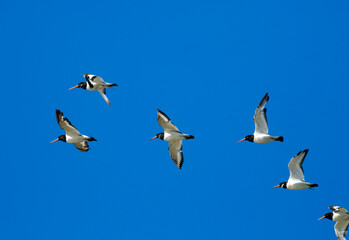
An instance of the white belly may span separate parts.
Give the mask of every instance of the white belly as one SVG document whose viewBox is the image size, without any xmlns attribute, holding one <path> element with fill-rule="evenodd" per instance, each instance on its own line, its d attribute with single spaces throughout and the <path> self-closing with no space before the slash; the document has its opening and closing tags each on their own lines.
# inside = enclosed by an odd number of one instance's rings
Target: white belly
<svg viewBox="0 0 349 240">
<path fill-rule="evenodd" d="M 178 132 L 165 132 L 164 135 L 164 140 L 166 141 L 177 140 L 181 140 L 186 139 L 183 136 L 183 134 Z"/>
<path fill-rule="evenodd" d="M 66 135 L 66 142 L 71 143 L 78 143 L 86 140 L 84 138 L 82 135 L 78 136 L 74 136 Z"/>
<path fill-rule="evenodd" d="M 254 134 L 254 142 L 259 143 L 268 143 L 272 141 L 274 141 L 274 139 L 268 134 Z"/>
<path fill-rule="evenodd" d="M 292 181 L 290 182 L 291 181 L 287 182 L 287 189 L 295 190 L 308 189 L 310 188 L 308 184 L 305 182 L 300 181 L 294 182 Z"/>
</svg>

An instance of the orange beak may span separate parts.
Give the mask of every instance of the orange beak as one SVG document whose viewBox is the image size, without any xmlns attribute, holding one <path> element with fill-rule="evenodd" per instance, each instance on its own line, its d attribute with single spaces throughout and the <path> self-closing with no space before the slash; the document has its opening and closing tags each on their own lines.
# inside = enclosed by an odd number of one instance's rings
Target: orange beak
<svg viewBox="0 0 349 240">
<path fill-rule="evenodd" d="M 237 142 L 238 143 L 246 140 L 246 138 L 243 138 L 243 139 Z"/>
<path fill-rule="evenodd" d="M 59 138 L 56 139 L 50 142 L 51 143 L 55 142 L 59 140 Z"/>
<path fill-rule="evenodd" d="M 280 183 L 279 185 L 273 187 L 273 188 L 277 188 L 280 187 Z"/>
<path fill-rule="evenodd" d="M 156 136 L 150 139 L 148 140 L 152 140 L 158 137 Z"/>
<path fill-rule="evenodd" d="M 80 87 L 77 85 L 69 89 L 70 90 Z"/>
<path fill-rule="evenodd" d="M 322 217 L 316 220 L 320 220 L 325 218 L 325 216 Z"/>
</svg>

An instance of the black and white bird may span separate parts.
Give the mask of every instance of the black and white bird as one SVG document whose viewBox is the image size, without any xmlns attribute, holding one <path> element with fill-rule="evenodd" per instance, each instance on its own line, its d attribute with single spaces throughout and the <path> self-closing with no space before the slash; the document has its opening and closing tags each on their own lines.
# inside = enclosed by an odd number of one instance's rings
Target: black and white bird
<svg viewBox="0 0 349 240">
<path fill-rule="evenodd" d="M 329 206 L 329 208 L 334 212 L 327 213 L 322 217 L 317 220 L 320 220 L 326 218 L 337 222 L 334 227 L 335 233 L 338 239 L 339 240 L 346 240 L 345 236 L 346 236 L 349 224 L 349 213 L 345 208 L 337 206 Z"/>
<path fill-rule="evenodd" d="M 278 185 L 272 188 L 282 187 L 280 188 L 282 188 L 294 190 L 309 189 L 313 187 L 318 187 L 318 184 L 311 183 L 305 182 L 304 177 L 304 171 L 302 165 L 307 154 L 309 150 L 310 149 L 305 149 L 307 150 L 301 151 L 291 159 L 288 165 L 289 170 L 290 172 L 290 176 L 287 182 L 282 182 Z"/>
<path fill-rule="evenodd" d="M 56 115 L 57 121 L 59 125 L 66 133 L 65 135 L 61 135 L 56 139 L 51 142 L 52 143 L 58 141 L 58 140 L 69 143 L 73 143 L 77 149 L 81 151 L 86 152 L 89 150 L 89 146 L 87 142 L 88 141 L 97 141 L 95 138 L 86 136 L 87 135 L 82 135 L 71 123 L 68 119 L 63 117 L 65 116 L 63 114 L 60 110 L 56 110 Z"/>
<path fill-rule="evenodd" d="M 180 170 L 181 169 L 183 162 L 182 142 L 182 140 L 187 139 L 194 139 L 194 136 L 186 134 L 181 133 L 176 126 L 172 123 L 171 122 L 169 117 L 161 111 L 158 108 L 157 113 L 157 120 L 159 125 L 164 128 L 164 133 L 160 133 L 156 134 L 157 135 L 149 140 L 152 140 L 158 138 L 169 142 L 169 148 L 168 148 L 171 158 Z"/>
<path fill-rule="evenodd" d="M 110 107 L 111 104 L 109 100 L 106 95 L 106 89 L 115 86 L 119 86 L 116 84 L 108 83 L 104 82 L 104 81 L 102 78 L 95 75 L 84 73 L 83 76 L 85 77 L 86 81 L 87 82 L 81 82 L 77 85 L 69 89 L 70 90 L 77 88 L 80 88 L 91 91 L 97 90 L 101 95 L 103 98 L 107 103 Z"/>
<path fill-rule="evenodd" d="M 267 143 L 273 141 L 278 141 L 283 142 L 285 139 L 281 136 L 270 136 L 268 132 L 268 124 L 266 114 L 266 110 L 265 106 L 269 99 L 268 93 L 266 93 L 255 111 L 254 118 L 253 117 L 255 124 L 255 131 L 253 135 L 249 135 L 245 136 L 242 140 L 238 141 L 238 143 L 246 140 L 251 142 L 260 143 Z"/>
</svg>

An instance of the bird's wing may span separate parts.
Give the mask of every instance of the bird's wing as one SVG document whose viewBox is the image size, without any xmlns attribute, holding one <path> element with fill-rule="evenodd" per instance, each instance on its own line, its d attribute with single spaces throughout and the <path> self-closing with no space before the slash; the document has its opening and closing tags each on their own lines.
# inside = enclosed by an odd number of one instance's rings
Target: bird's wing
<svg viewBox="0 0 349 240">
<path fill-rule="evenodd" d="M 89 150 L 89 146 L 87 142 L 88 141 L 82 141 L 78 143 L 74 143 L 74 146 L 78 149 L 83 152 L 87 152 Z"/>
<path fill-rule="evenodd" d="M 159 124 L 159 125 L 163 127 L 166 133 L 167 132 L 175 131 L 179 132 L 178 128 L 172 123 L 171 122 L 169 117 L 160 110 L 158 108 L 157 113 L 157 120 Z"/>
<path fill-rule="evenodd" d="M 264 108 L 269 99 L 268 93 L 266 93 L 256 109 L 254 116 L 255 128 L 255 133 L 263 133 L 268 134 L 268 124 L 266 114 L 266 108 Z"/>
<path fill-rule="evenodd" d="M 171 158 L 175 164 L 176 164 L 179 169 L 181 169 L 184 159 L 183 157 L 182 146 L 182 140 L 171 140 L 173 141 L 169 141 L 169 149 L 168 147 L 170 154 Z"/>
<path fill-rule="evenodd" d="M 79 131 L 74 127 L 68 119 L 64 117 L 64 115 L 60 110 L 56 110 L 56 115 L 57 121 L 60 127 L 65 131 L 67 135 L 81 135 Z"/>
<path fill-rule="evenodd" d="M 346 236 L 349 224 L 349 220 L 347 219 L 348 220 L 343 220 L 337 221 L 337 222 L 334 227 L 335 233 L 338 239 L 339 240 L 345 240 L 345 236 Z"/>
<path fill-rule="evenodd" d="M 87 82 L 91 89 L 95 86 L 92 84 L 92 82 L 94 77 L 97 77 L 95 75 L 84 73 L 83 75 L 85 78 Z"/>
<path fill-rule="evenodd" d="M 111 104 L 109 100 L 106 95 L 106 89 L 100 89 L 102 90 L 98 90 L 98 91 L 106 102 L 107 102 L 107 103 L 110 107 Z"/>
<path fill-rule="evenodd" d="M 292 179 L 297 180 L 304 181 L 304 171 L 302 165 L 307 154 L 309 150 L 310 149 L 305 149 L 307 150 L 301 151 L 291 159 L 288 165 L 289 171 L 290 171 L 290 175 L 289 179 L 291 180 Z"/>
<path fill-rule="evenodd" d="M 336 213 L 344 213 L 349 214 L 349 213 L 345 208 L 338 206 L 329 206 L 330 209 Z"/>
<path fill-rule="evenodd" d="M 105 83 L 103 79 L 100 77 L 93 75 L 94 76 L 90 78 L 91 81 L 97 84 L 104 84 Z"/>
</svg>

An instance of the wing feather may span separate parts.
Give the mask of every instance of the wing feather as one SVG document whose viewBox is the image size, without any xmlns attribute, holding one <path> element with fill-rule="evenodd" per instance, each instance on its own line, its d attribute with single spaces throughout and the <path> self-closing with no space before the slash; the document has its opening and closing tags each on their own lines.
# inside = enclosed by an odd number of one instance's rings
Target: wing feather
<svg viewBox="0 0 349 240">
<path fill-rule="evenodd" d="M 181 169 L 184 159 L 183 157 L 182 146 L 182 140 L 173 141 L 175 140 L 171 141 L 169 141 L 169 150 L 171 158 L 175 164 L 176 164 L 179 169 Z"/>
<path fill-rule="evenodd" d="M 262 99 L 255 111 L 254 118 L 253 117 L 255 124 L 255 133 L 263 133 L 268 134 L 268 124 L 266 114 L 266 110 L 265 106 L 269 99 L 268 93 L 266 93 L 264 97 Z"/>
<path fill-rule="evenodd" d="M 89 146 L 87 142 L 88 141 L 82 141 L 78 143 L 74 143 L 74 146 L 78 149 L 83 152 L 87 152 L 89 150 Z"/>
<path fill-rule="evenodd" d="M 172 123 L 171 122 L 169 117 L 164 113 L 160 110 L 158 108 L 157 113 L 157 120 L 159 125 L 164 128 L 165 132 L 169 132 L 174 131 L 179 132 L 178 128 Z"/>
<path fill-rule="evenodd" d="M 111 104 L 109 100 L 106 95 L 106 90 L 104 89 L 100 89 L 102 90 L 98 90 L 98 91 L 106 102 L 107 102 L 107 103 L 110 107 Z"/>
<path fill-rule="evenodd" d="M 76 127 L 74 127 L 68 119 L 64 117 L 64 115 L 60 110 L 56 110 L 56 115 L 57 121 L 59 125 L 66 133 L 66 134 L 71 135 L 81 135 L 79 131 L 78 131 Z"/>
<path fill-rule="evenodd" d="M 307 154 L 309 150 L 310 149 L 306 149 L 306 150 L 301 151 L 291 159 L 288 165 L 289 171 L 290 171 L 290 175 L 289 180 L 292 180 L 290 179 L 305 181 L 304 178 L 304 171 L 302 165 Z"/>
<path fill-rule="evenodd" d="M 335 233 L 338 239 L 341 240 L 345 240 L 345 236 L 346 236 L 349 224 L 349 219 L 345 220 L 343 220 L 337 221 L 337 222 L 334 227 Z"/>
</svg>

